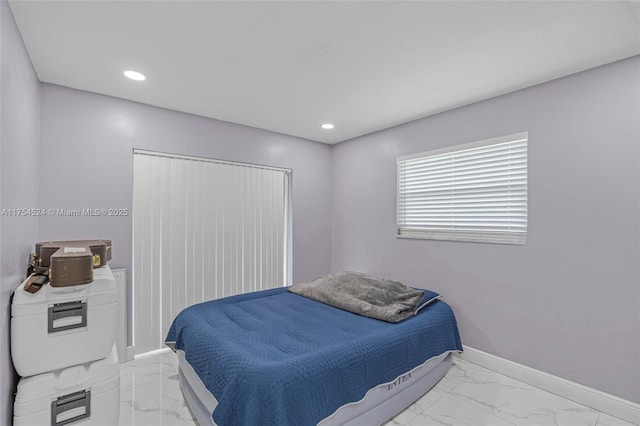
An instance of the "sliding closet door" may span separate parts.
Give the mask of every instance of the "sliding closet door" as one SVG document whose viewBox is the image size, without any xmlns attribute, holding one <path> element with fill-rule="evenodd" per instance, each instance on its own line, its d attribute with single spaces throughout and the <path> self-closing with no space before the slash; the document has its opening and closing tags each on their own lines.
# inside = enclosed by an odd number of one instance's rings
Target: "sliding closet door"
<svg viewBox="0 0 640 426">
<path fill-rule="evenodd" d="M 192 304 L 246 292 L 272 288 L 290 284 L 290 170 L 270 168 L 253 165 L 134 150 L 133 175 L 133 219 L 134 341 L 137 354 L 161 348 L 171 322 L 181 310 Z"/>
</svg>

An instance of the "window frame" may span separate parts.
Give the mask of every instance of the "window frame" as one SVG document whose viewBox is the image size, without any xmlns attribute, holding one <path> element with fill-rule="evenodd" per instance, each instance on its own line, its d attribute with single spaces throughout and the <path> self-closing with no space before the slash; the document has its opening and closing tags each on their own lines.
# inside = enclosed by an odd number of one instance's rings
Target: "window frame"
<svg viewBox="0 0 640 426">
<path fill-rule="evenodd" d="M 405 156 L 397 157 L 396 230 L 396 237 L 403 238 L 487 243 L 521 245 L 526 245 L 528 228 L 528 131 L 508 135 L 422 152 Z M 406 201 L 403 202 L 402 183 L 402 164 L 412 160 L 438 156 L 445 154 L 468 151 L 472 149 L 510 143 L 515 144 L 524 142 L 524 214 L 518 214 L 520 219 L 524 218 L 524 230 L 512 230 L 506 231 L 498 230 L 444 229 L 424 227 L 406 226 L 406 220 L 401 220 L 402 205 L 406 206 Z M 504 194 L 511 194 L 507 190 Z M 507 171 L 506 176 L 510 176 Z"/>
</svg>

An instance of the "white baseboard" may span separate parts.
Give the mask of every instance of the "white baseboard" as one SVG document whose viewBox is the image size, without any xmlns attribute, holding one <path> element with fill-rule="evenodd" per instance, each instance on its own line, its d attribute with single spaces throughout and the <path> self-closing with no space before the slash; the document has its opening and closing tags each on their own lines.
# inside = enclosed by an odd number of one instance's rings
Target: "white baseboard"
<svg viewBox="0 0 640 426">
<path fill-rule="evenodd" d="M 459 356 L 464 360 L 544 390 L 637 425 L 640 424 L 640 404 L 635 403 L 585 386 L 496 356 L 464 345 L 464 352 Z"/>
<path fill-rule="evenodd" d="M 139 360 L 137 359 L 142 359 L 167 352 L 172 352 L 172 349 L 168 347 L 163 347 L 165 348 L 162 348 L 135 355 L 133 359 Z"/>
</svg>

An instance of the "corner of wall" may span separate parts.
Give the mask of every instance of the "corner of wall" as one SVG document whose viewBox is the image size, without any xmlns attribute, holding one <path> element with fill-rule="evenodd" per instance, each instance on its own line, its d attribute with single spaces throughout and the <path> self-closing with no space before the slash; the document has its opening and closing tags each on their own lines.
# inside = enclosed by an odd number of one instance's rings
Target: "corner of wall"
<svg viewBox="0 0 640 426">
<path fill-rule="evenodd" d="M 39 82 L 9 4 L 7 0 L 0 0 L 0 186 L 0 209 L 36 208 L 38 199 L 37 163 L 40 144 L 40 89 Z M 38 234 L 38 219 L 33 217 L 2 215 L 0 221 L 0 374 L 0 424 L 12 424 L 13 410 L 13 395 L 17 382 L 17 377 L 11 361 L 10 348 L 10 295 L 23 276 L 26 257 Z"/>
</svg>

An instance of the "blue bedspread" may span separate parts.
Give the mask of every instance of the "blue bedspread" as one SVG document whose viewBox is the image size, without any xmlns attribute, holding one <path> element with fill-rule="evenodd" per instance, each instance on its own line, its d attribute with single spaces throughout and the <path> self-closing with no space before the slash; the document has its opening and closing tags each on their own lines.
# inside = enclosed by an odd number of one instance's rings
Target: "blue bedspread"
<svg viewBox="0 0 640 426">
<path fill-rule="evenodd" d="M 361 400 L 369 388 L 391 381 L 432 357 L 450 350 L 462 350 L 455 318 L 449 306 L 438 300 L 407 320 L 395 324 L 364 317 L 287 292 L 284 287 L 201 303 L 187 308 L 175 318 L 165 341 L 175 343 L 175 348 L 183 350 L 188 361 L 219 403 L 213 413 L 213 420 L 220 426 L 241 425 L 313 426 L 346 403 Z"/>
</svg>

